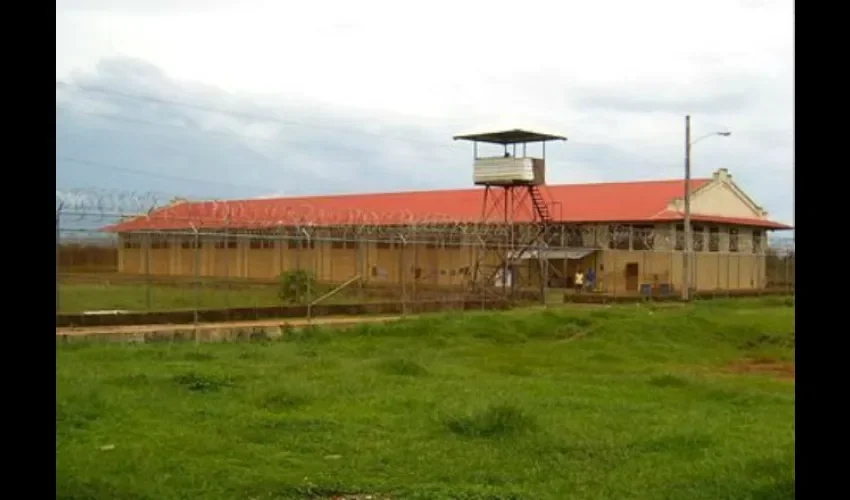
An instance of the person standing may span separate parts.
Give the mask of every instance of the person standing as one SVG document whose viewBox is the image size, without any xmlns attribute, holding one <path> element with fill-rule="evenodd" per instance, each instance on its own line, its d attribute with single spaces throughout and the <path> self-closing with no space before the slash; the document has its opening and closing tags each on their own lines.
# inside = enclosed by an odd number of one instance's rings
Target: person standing
<svg viewBox="0 0 850 500">
<path fill-rule="evenodd" d="M 580 269 L 576 271 L 574 278 L 574 284 L 576 292 L 579 293 L 581 292 L 584 286 L 584 275 Z"/>
<path fill-rule="evenodd" d="M 587 271 L 585 276 L 587 284 L 587 290 L 592 292 L 595 287 L 595 274 L 594 270 L 591 266 Z"/>
</svg>

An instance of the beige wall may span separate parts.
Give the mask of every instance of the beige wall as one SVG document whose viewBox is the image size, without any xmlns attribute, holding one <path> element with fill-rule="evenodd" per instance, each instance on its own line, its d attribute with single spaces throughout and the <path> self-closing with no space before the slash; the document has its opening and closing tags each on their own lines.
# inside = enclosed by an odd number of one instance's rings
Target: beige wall
<svg viewBox="0 0 850 500">
<path fill-rule="evenodd" d="M 392 284 L 459 285 L 467 283 L 472 276 L 480 254 L 482 273 L 492 273 L 500 263 L 500 253 L 493 251 L 484 251 L 471 240 L 447 246 L 440 244 L 408 243 L 402 247 L 401 242 L 379 244 L 375 242 L 349 243 L 344 247 L 325 240 L 313 240 L 313 248 L 291 248 L 288 240 L 274 240 L 262 245 L 245 237 L 236 239 L 235 248 L 219 248 L 214 238 L 203 238 L 199 250 L 193 249 L 191 236 L 184 238 L 170 237 L 166 248 L 147 248 L 153 244 L 142 237 L 131 249 L 119 244 L 119 272 L 139 274 L 191 276 L 195 274 L 195 257 L 199 257 L 198 272 L 203 277 L 274 279 L 283 271 L 298 269 L 311 270 L 320 281 L 341 283 L 360 274 L 366 282 Z M 549 277 L 571 277 L 579 266 L 583 271 L 592 266 L 596 271 L 600 290 L 621 293 L 626 291 L 626 270 L 628 262 L 638 265 L 638 284 L 671 284 L 678 290 L 682 283 L 682 253 L 673 250 L 676 237 L 675 225 L 669 224 L 656 227 L 654 250 L 621 250 L 608 248 L 608 226 L 592 227 L 585 231 L 585 246 L 597 242 L 603 248 L 579 261 L 566 261 L 551 261 Z M 704 226 L 705 251 L 695 253 L 696 264 L 692 269 L 692 282 L 698 290 L 758 288 L 765 285 L 765 255 L 752 253 L 752 230 L 738 227 L 738 252 L 729 252 L 729 227 L 719 227 L 718 252 L 708 252 L 709 228 Z M 518 271 L 524 283 L 538 284 L 541 277 L 537 262 L 522 263 Z M 328 237 L 320 233 L 316 237 Z"/>
<path fill-rule="evenodd" d="M 603 252 L 597 272 L 600 291 L 612 293 L 623 293 L 636 290 L 627 290 L 626 268 L 628 264 L 636 264 L 638 271 L 637 286 L 648 284 L 654 287 L 664 284 L 670 285 L 677 290 L 681 290 L 683 283 L 683 254 L 679 252 L 662 252 L 609 250 Z M 694 264 L 691 268 L 691 282 L 693 287 L 700 291 L 756 289 L 765 287 L 765 258 L 764 254 L 714 252 L 700 252 L 694 254 Z"/>
<path fill-rule="evenodd" d="M 724 183 L 716 183 L 707 186 L 692 198 L 691 205 L 691 209 L 694 214 L 749 218 L 759 217 L 760 213 L 755 210 L 747 201 L 739 196 L 732 187 Z"/>
<path fill-rule="evenodd" d="M 714 173 L 712 181 L 692 194 L 691 203 L 691 210 L 693 214 L 702 215 L 710 215 L 726 217 L 757 218 L 763 219 L 767 218 L 767 213 L 743 192 L 737 184 L 733 182 L 732 177 L 726 170 L 720 169 Z M 668 210 L 682 211 L 684 207 L 683 199 L 676 199 L 668 206 Z"/>
</svg>

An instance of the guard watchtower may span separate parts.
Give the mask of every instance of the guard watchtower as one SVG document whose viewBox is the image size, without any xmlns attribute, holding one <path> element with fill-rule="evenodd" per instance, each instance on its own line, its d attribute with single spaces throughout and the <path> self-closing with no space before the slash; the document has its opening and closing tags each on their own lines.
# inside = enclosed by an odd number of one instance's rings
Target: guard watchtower
<svg viewBox="0 0 850 500">
<path fill-rule="evenodd" d="M 489 225 L 502 225 L 501 231 L 493 231 L 504 235 L 503 241 L 493 242 L 492 247 L 500 263 L 493 273 L 482 273 L 481 269 L 488 259 L 481 255 L 477 262 L 473 281 L 477 282 L 482 278 L 488 283 L 514 288 L 516 281 L 512 279 L 514 264 L 521 259 L 524 253 L 538 243 L 552 219 L 551 210 L 538 186 L 545 185 L 546 163 L 546 143 L 550 141 L 567 141 L 565 136 L 536 132 L 525 129 L 508 129 L 458 135 L 453 140 L 465 140 L 473 142 L 474 161 L 473 170 L 473 184 L 485 187 L 481 223 Z M 479 156 L 479 143 L 501 146 L 502 151 L 500 155 Z M 516 232 L 516 223 L 532 224 L 532 231 L 523 237 Z M 528 155 L 528 146 L 540 143 L 541 156 Z M 499 274 L 501 283 L 493 283 L 493 274 Z"/>
</svg>

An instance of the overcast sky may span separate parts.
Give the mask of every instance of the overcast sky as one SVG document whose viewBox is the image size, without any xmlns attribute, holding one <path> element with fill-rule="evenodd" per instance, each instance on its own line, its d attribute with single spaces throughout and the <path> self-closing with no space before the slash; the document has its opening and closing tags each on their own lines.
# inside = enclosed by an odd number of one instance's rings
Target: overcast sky
<svg viewBox="0 0 850 500">
<path fill-rule="evenodd" d="M 57 0 L 56 12 L 57 144 L 57 187 L 162 193 L 195 197 L 237 197 L 467 187 L 471 185 L 471 147 L 451 140 L 452 134 L 491 123 L 539 124 L 568 136 L 570 141 L 549 146 L 547 180 L 551 183 L 673 178 L 682 175 L 685 114 L 692 114 L 694 138 L 716 131 L 732 131 L 730 138 L 712 137 L 693 147 L 694 177 L 708 176 L 716 168 L 727 167 L 741 186 L 777 220 L 793 224 L 794 58 L 794 21 L 792 0 L 661 0 L 459 1 L 397 2 L 386 0 L 289 2 L 249 0 Z"/>
</svg>

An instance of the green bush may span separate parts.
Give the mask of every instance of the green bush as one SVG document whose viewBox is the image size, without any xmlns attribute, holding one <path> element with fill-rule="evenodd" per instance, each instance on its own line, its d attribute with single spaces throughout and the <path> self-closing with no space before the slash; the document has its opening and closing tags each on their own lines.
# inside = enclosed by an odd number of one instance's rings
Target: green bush
<svg viewBox="0 0 850 500">
<path fill-rule="evenodd" d="M 307 300 L 309 290 L 315 290 L 316 286 L 316 282 L 312 274 L 307 271 L 301 270 L 283 272 L 279 277 L 280 285 L 278 296 L 283 302 L 291 304 L 302 303 Z"/>
</svg>

